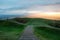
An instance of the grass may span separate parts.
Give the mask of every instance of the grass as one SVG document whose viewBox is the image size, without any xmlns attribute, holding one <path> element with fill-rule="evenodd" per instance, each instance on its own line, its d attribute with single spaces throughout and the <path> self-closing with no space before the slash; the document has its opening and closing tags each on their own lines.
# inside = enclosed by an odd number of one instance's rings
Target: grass
<svg viewBox="0 0 60 40">
<path fill-rule="evenodd" d="M 22 25 L 18 24 L 8 21 L 4 20 L 0 20 L 0 40 L 18 40 L 18 39 L 21 35 L 23 30 L 25 27 L 25 25 Z"/>
<path fill-rule="evenodd" d="M 50 25 L 50 24 L 54 24 L 54 21 L 56 20 L 49 20 L 45 19 L 33 18 L 34 19 L 30 19 L 32 20 L 29 24 L 29 25 L 33 25 L 34 27 L 34 32 L 37 37 L 42 40 L 60 40 L 60 30 L 55 29 L 46 27 L 48 26 L 55 27 Z M 40 26 L 44 26 L 45 27 L 40 27 Z M 56 27 L 57 29 L 57 26 Z"/>
<path fill-rule="evenodd" d="M 60 30 L 53 29 L 45 27 L 37 27 L 40 26 L 48 26 L 49 24 L 53 24 L 51 23 L 55 21 L 43 19 L 35 18 L 27 18 L 25 19 L 24 17 L 23 20 L 28 20 L 26 21 L 28 22 L 23 24 L 32 25 L 35 27 L 34 30 L 35 35 L 36 35 L 42 40 L 60 40 Z M 22 32 L 25 27 L 25 25 L 21 25 L 20 23 L 20 25 L 9 21 L 7 20 L 0 20 L 0 40 L 16 40 L 20 37 L 18 36 L 21 36 Z M 18 21 L 20 19 L 21 21 L 23 19 L 21 19 L 19 17 Z M 14 20 L 15 20 L 15 19 L 14 18 Z M 52 27 L 53 27 L 53 26 L 52 25 Z"/>
<path fill-rule="evenodd" d="M 35 35 L 36 35 L 42 40 L 60 40 L 60 30 L 53 29 L 45 27 L 36 27 L 34 28 L 35 30 Z"/>
<path fill-rule="evenodd" d="M 12 19 L 12 20 L 25 24 L 29 22 L 30 20 L 30 18 L 16 18 Z"/>
<path fill-rule="evenodd" d="M 29 25 L 38 26 L 43 25 L 47 25 L 45 24 L 46 20 L 38 18 L 30 18 L 31 20 L 29 24 Z"/>
</svg>

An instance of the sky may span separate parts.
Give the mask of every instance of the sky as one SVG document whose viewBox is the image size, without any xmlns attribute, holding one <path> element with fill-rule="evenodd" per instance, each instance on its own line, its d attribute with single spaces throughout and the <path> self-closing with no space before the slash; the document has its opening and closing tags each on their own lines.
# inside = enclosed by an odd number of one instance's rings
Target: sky
<svg viewBox="0 0 60 40">
<path fill-rule="evenodd" d="M 54 14 L 51 13 L 56 13 L 57 15 L 60 15 L 59 13 L 60 13 L 60 0 L 0 0 L 0 15 L 22 15 L 22 16 L 25 15 L 26 17 L 31 17 L 31 15 L 35 15 L 34 17 L 32 17 L 33 19 L 35 16 L 37 17 L 37 15 L 41 15 L 42 14 L 42 17 L 43 15 L 48 15 L 49 14 L 49 15 L 52 14 L 53 16 Z M 45 13 L 48 13 L 48 14 Z M 38 14 L 36 15 L 36 14 Z M 40 16 L 41 17 L 41 16 Z"/>
</svg>

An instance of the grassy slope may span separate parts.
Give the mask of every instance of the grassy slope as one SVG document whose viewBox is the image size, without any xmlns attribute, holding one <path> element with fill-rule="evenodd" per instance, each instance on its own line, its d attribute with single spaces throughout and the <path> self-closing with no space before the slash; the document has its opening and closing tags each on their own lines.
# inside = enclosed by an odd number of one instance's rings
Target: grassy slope
<svg viewBox="0 0 60 40">
<path fill-rule="evenodd" d="M 47 26 L 47 24 L 51 23 L 51 22 L 54 22 L 49 20 L 39 19 L 39 18 L 35 18 L 33 19 L 33 18 L 31 18 L 29 19 L 27 18 L 27 20 L 29 20 L 29 22 L 27 23 L 28 25 L 33 25 L 37 27 L 35 28 L 35 33 L 36 33 L 36 35 L 38 35 L 39 37 L 42 37 L 42 39 L 44 39 L 44 40 L 55 40 L 56 39 L 56 40 L 59 40 L 59 38 L 60 36 L 59 35 L 57 35 L 58 33 L 54 34 L 55 32 L 53 33 L 53 31 L 51 32 L 52 29 L 49 28 L 48 29 L 45 29 L 45 28 L 41 28 L 45 30 L 42 30 L 40 28 L 38 29 L 38 27 L 37 26 L 41 26 L 42 25 L 42 26 Z M 19 34 L 22 31 L 22 29 L 24 29 L 24 26 L 22 25 L 17 26 L 17 25 L 12 25 L 13 23 L 10 24 L 6 23 L 6 22 L 2 23 L 0 22 L 0 30 L 1 30 L 1 35 L 0 35 L 1 38 L 0 39 L 2 38 L 2 39 L 6 39 L 7 40 L 7 37 L 9 40 L 15 40 L 17 36 L 19 36 Z M 3 27 L 1 26 L 3 24 L 4 26 Z M 54 31 L 56 31 L 55 29 Z M 1 35 L 3 35 L 2 37 Z M 6 36 L 4 37 L 4 35 Z M 44 33 L 44 36 L 43 33 Z M 46 31 L 48 31 L 46 32 Z M 6 25 L 7 25 L 7 26 Z M 12 26 L 11 26 L 12 25 Z M 49 29 L 49 30 L 48 29 Z M 57 30 L 58 31 L 58 30 Z M 50 31 L 50 32 L 49 31 Z M 59 32 L 60 32 L 60 31 Z M 56 38 L 57 37 L 57 38 Z M 55 39 L 54 39 L 55 38 Z"/>
<path fill-rule="evenodd" d="M 35 34 L 43 40 L 60 40 L 60 30 L 53 29 L 49 28 L 43 28 L 45 27 L 40 28 L 37 26 L 46 26 L 51 23 L 55 21 L 43 19 L 35 18 L 31 20 L 33 21 L 29 22 L 31 23 L 29 24 L 37 27 L 33 30 L 35 30 Z M 53 27 L 53 26 L 52 25 L 52 27 Z"/>
<path fill-rule="evenodd" d="M 0 40 L 17 40 L 18 38 L 22 32 L 25 26 L 26 25 L 21 25 L 7 21 L 3 20 L 0 20 Z"/>
<path fill-rule="evenodd" d="M 32 21 L 30 21 L 29 25 L 39 26 L 43 26 L 41 25 L 45 26 L 49 23 L 52 22 L 52 21 L 44 19 L 35 18 L 31 18 Z"/>
<path fill-rule="evenodd" d="M 60 40 L 60 30 L 57 30 L 49 28 L 43 27 L 35 27 L 35 34 L 42 40 Z"/>
</svg>

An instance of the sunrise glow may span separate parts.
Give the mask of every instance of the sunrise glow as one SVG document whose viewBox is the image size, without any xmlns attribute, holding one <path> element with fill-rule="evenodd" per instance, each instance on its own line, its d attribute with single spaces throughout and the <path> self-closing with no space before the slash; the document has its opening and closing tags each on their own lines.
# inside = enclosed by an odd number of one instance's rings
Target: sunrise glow
<svg viewBox="0 0 60 40">
<path fill-rule="evenodd" d="M 57 13 L 53 12 L 46 12 L 47 15 L 55 15 Z"/>
<path fill-rule="evenodd" d="M 24 0 L 26 1 L 20 0 L 12 0 L 8 1 L 10 0 L 4 0 L 6 1 L 1 0 L 0 3 L 0 16 L 9 15 L 19 15 L 19 17 L 23 16 L 22 17 L 35 18 L 44 18 L 49 19 L 60 20 L 60 6 L 59 2 L 60 0 L 48 0 L 50 1 L 44 0 Z"/>
<path fill-rule="evenodd" d="M 31 18 L 42 18 L 54 20 L 60 20 L 60 12 L 36 12 L 38 13 L 33 12 L 35 13 L 31 12 L 31 14 L 26 17 Z"/>
</svg>

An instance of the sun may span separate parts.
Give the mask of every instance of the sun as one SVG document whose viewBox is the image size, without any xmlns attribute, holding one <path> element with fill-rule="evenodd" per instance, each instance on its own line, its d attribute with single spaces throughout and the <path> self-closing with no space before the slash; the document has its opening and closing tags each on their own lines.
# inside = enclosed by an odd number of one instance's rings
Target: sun
<svg viewBox="0 0 60 40">
<path fill-rule="evenodd" d="M 53 12 L 44 12 L 48 15 L 55 15 L 57 13 Z"/>
</svg>

